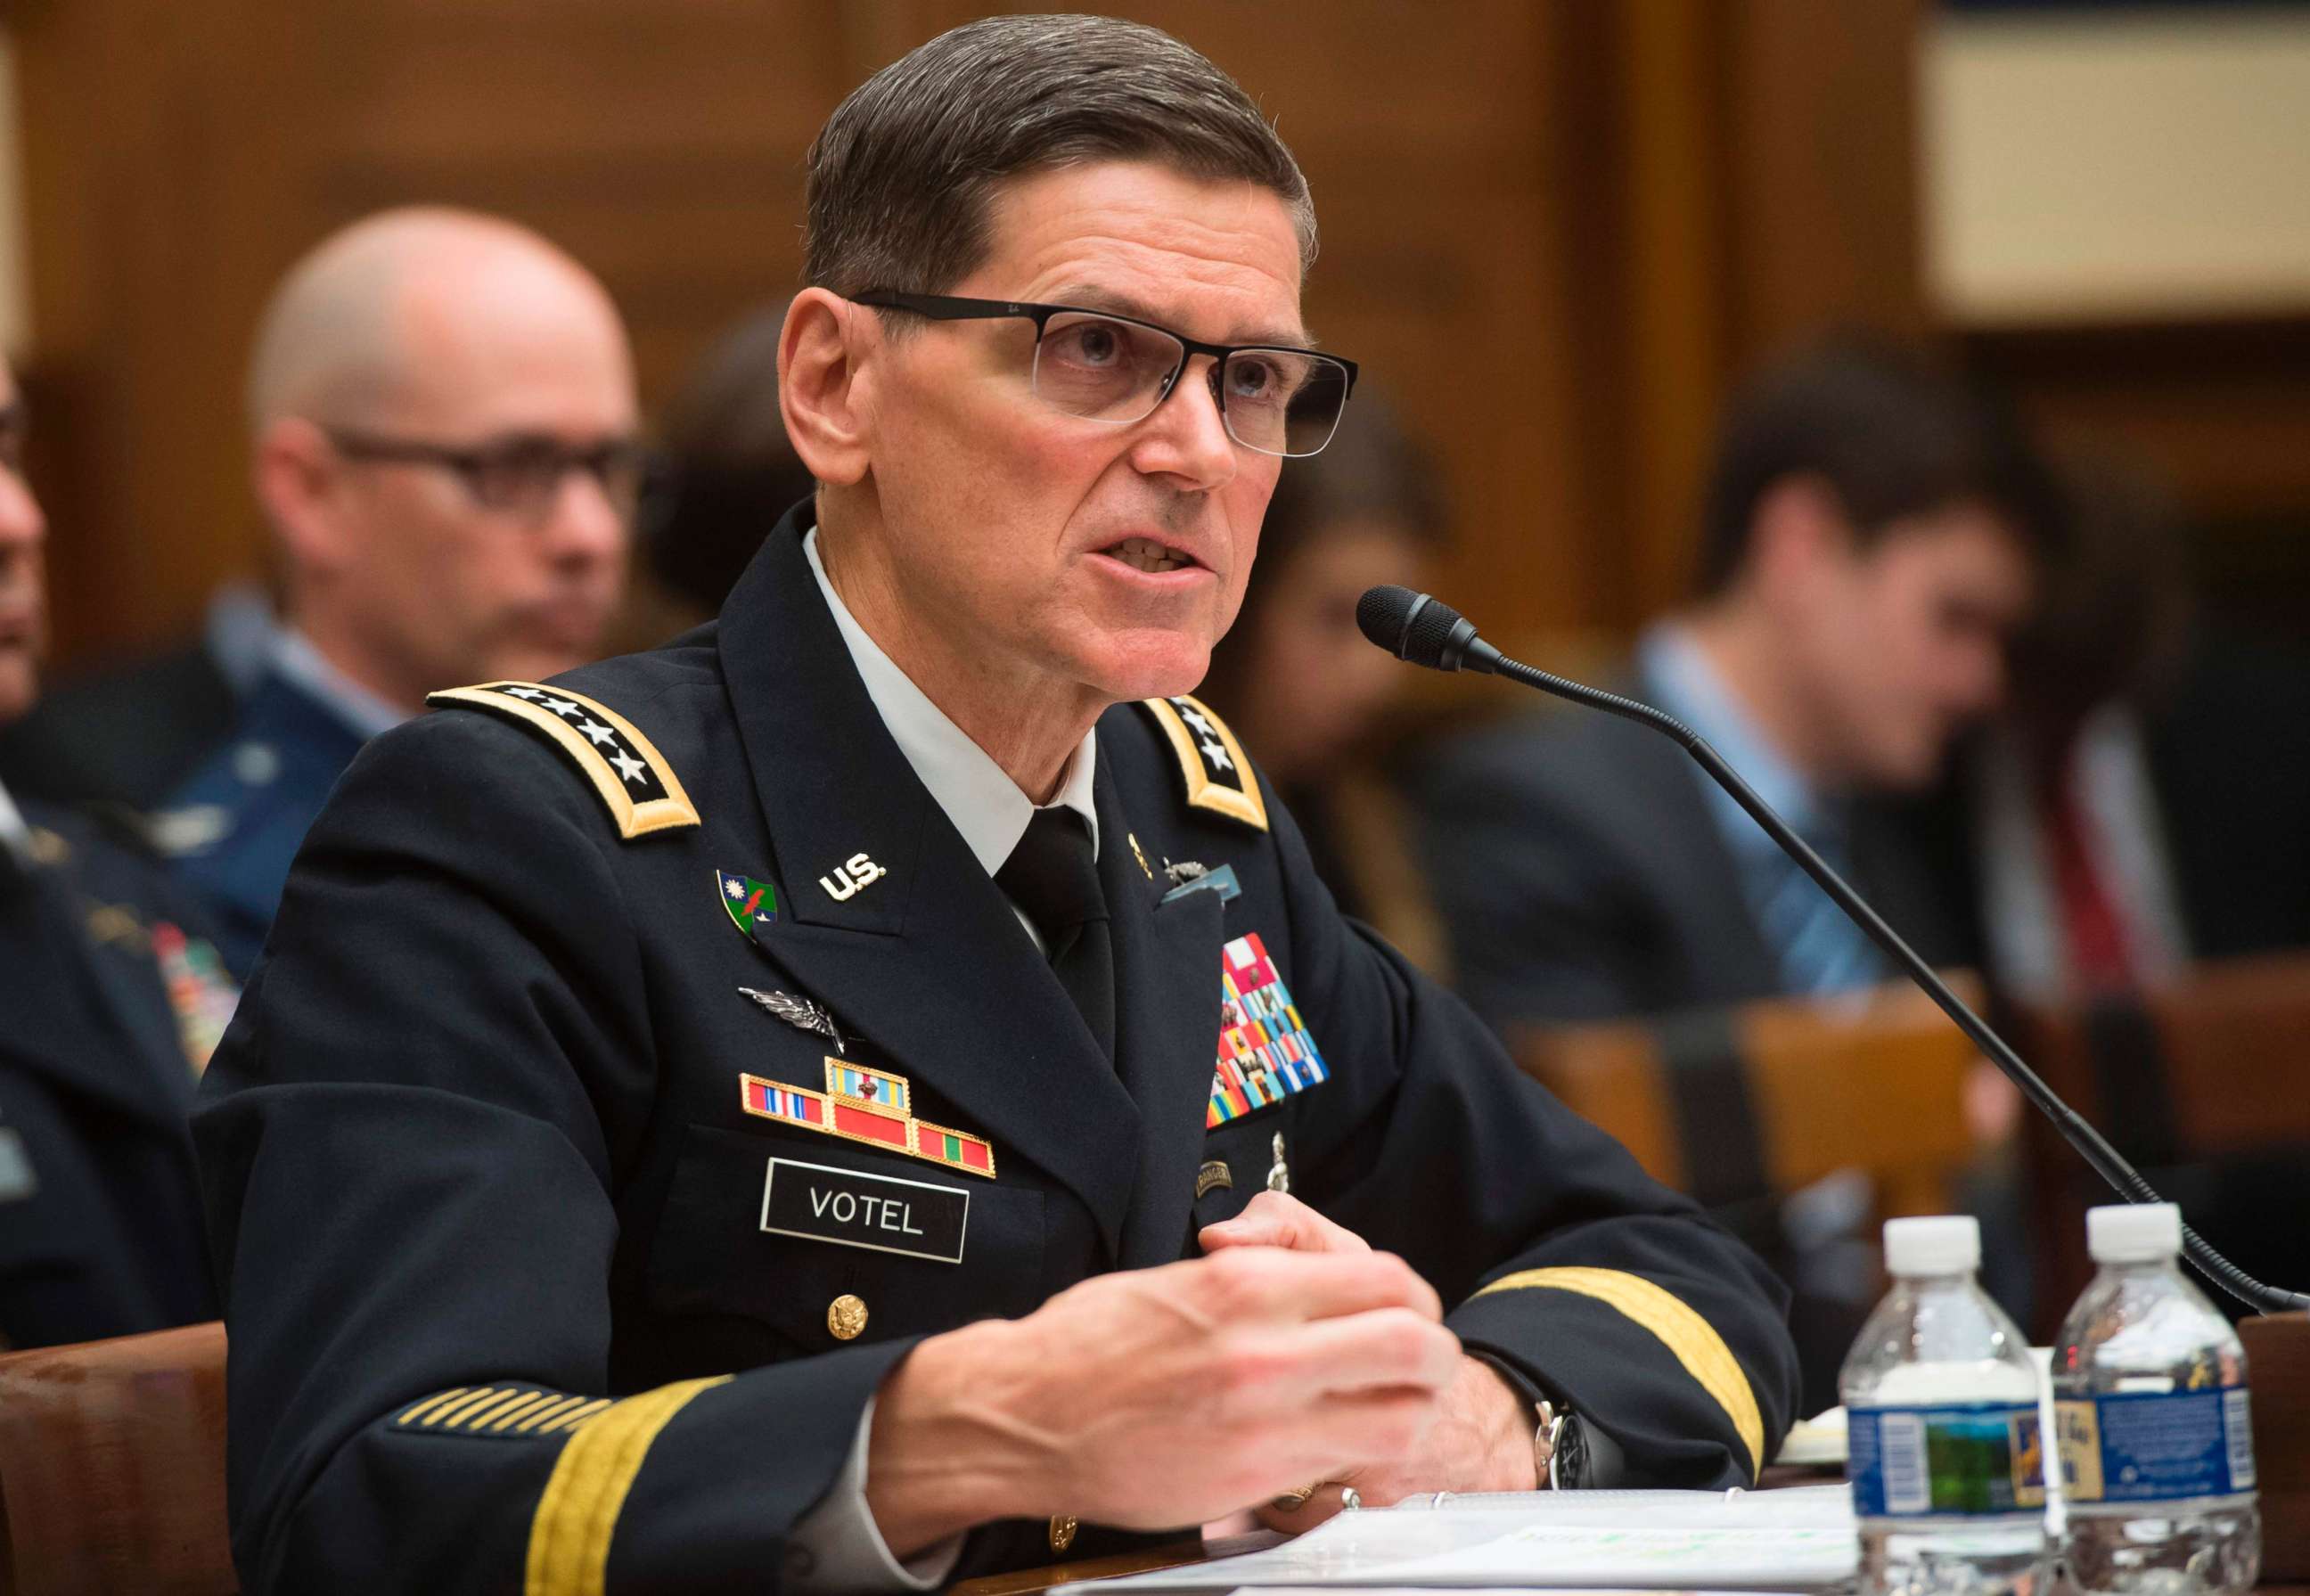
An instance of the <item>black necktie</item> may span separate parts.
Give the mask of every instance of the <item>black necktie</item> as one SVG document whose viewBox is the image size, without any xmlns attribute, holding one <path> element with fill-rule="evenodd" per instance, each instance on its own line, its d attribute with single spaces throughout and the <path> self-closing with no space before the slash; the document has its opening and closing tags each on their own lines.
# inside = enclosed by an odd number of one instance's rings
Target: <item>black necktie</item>
<svg viewBox="0 0 2310 1596">
<path fill-rule="evenodd" d="M 1097 869 L 1092 839 L 1083 819 L 1071 809 L 1038 809 L 1018 844 L 994 878 L 997 886 L 1029 917 L 1043 938 L 1051 967 L 1110 1062 L 1115 1054 L 1114 976 L 1107 909 Z"/>
</svg>

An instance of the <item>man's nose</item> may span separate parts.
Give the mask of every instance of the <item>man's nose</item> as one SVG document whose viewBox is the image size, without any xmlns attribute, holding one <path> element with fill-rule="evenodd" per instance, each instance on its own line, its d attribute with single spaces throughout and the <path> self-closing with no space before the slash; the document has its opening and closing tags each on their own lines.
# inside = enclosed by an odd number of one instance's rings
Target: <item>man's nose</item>
<svg viewBox="0 0 2310 1596">
<path fill-rule="evenodd" d="M 1220 396 L 1217 365 L 1207 357 L 1194 358 L 1149 419 L 1139 447 L 1133 451 L 1134 463 L 1143 473 L 1177 476 L 1202 491 L 1223 486 L 1234 477 L 1240 464 L 1236 444 L 1227 429 Z"/>
<path fill-rule="evenodd" d="M 548 516 L 538 531 L 542 544 L 555 563 L 594 564 L 621 555 L 630 532 L 630 518 L 612 498 L 601 476 L 590 470 L 574 469 L 565 473 L 556 487 Z"/>
<path fill-rule="evenodd" d="M 0 551 L 13 551 L 37 547 L 45 538 L 47 530 L 44 514 L 23 477 L 15 470 L 0 465 Z"/>
</svg>

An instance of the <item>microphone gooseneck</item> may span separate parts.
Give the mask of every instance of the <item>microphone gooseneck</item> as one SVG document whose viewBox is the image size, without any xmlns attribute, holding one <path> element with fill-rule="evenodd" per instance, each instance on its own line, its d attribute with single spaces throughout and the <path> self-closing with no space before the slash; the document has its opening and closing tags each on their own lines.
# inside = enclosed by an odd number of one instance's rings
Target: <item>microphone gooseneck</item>
<svg viewBox="0 0 2310 1596">
<path fill-rule="evenodd" d="M 1474 625 L 1432 596 L 1390 585 L 1368 590 L 1358 603 L 1357 623 L 1368 640 L 1406 662 L 1446 671 L 1467 669 L 1504 676 L 1535 690 L 1637 723 L 1675 741 L 1901 969 L 2020 1090 L 2098 1174 L 2131 1202 L 2162 1201 L 2147 1181 L 2087 1121 L 2066 1105 L 1994 1030 L 1968 1007 L 1854 889 L 1819 857 L 1704 739 L 1675 717 L 1639 701 L 1579 683 L 1506 657 L 1479 637 Z M 2265 1285 L 2237 1268 L 2184 1224 L 2184 1250 L 2193 1263 L 2210 1280 L 2250 1307 L 2265 1314 L 2310 1308 L 2310 1296 Z"/>
</svg>

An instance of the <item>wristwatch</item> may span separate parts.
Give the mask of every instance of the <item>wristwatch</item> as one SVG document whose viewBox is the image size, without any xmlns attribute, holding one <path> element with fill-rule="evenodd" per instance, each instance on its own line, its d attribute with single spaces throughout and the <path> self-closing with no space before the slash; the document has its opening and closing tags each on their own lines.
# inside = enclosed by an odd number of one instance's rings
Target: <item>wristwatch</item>
<svg viewBox="0 0 2310 1596">
<path fill-rule="evenodd" d="M 1534 1405 L 1539 1424 L 1534 1436 L 1534 1459 L 1537 1479 L 1547 1488 L 1556 1490 L 1579 1489 L 1585 1484 L 1587 1460 L 1587 1432 L 1578 1417 L 1568 1408 L 1562 1409 L 1544 1399 Z"/>
</svg>

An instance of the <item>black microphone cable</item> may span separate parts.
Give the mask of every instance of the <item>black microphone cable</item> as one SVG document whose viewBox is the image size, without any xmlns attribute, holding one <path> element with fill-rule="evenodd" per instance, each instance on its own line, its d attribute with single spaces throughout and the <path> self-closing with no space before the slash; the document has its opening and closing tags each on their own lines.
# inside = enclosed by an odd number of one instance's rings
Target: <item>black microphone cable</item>
<svg viewBox="0 0 2310 1596">
<path fill-rule="evenodd" d="M 1676 718 L 1646 704 L 1569 680 L 1508 658 L 1481 638 L 1474 625 L 1441 602 L 1395 585 L 1367 590 L 1358 603 L 1358 625 L 1368 640 L 1402 660 L 1432 669 L 1501 675 L 1540 691 L 1644 725 L 1676 742 L 1904 972 L 2018 1088 L 2104 1179 L 2130 1202 L 2163 1201 L 2147 1181 L 2086 1120 L 2065 1104 L 1996 1032 L 1967 1006 L 1854 889 L 1815 853 L 1705 740 Z M 2184 1223 L 2182 1229 L 2185 1254 L 2205 1277 L 2248 1306 L 2265 1314 L 2310 1308 L 2310 1296 L 2262 1284 L 2226 1259 Z"/>
</svg>

